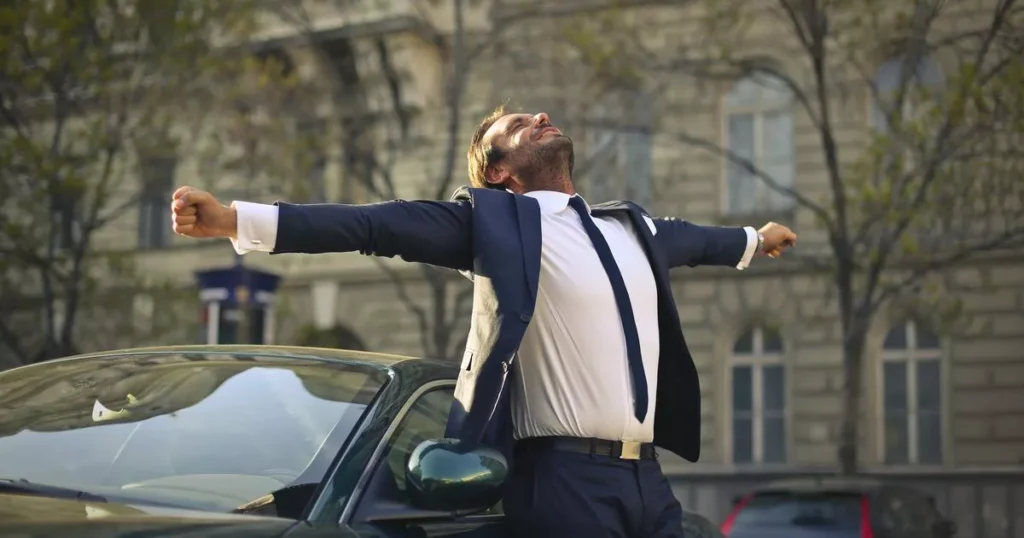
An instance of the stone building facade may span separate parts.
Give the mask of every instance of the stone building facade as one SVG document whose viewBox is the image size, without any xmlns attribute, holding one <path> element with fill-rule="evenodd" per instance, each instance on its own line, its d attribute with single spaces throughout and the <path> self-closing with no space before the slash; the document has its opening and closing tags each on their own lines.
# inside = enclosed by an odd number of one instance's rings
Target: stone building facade
<svg viewBox="0 0 1024 538">
<path fill-rule="evenodd" d="M 546 110 L 575 137 L 578 166 L 609 155 L 580 178 L 580 190 L 590 198 L 630 198 L 644 203 L 653 214 L 679 216 L 698 223 L 759 225 L 768 219 L 784 220 L 799 231 L 803 253 L 824 248 L 823 236 L 808 213 L 743 178 L 732 176 L 723 158 L 678 142 L 671 134 L 678 126 L 724 144 L 747 136 L 758 152 L 793 188 L 814 198 L 827 194 L 819 139 L 812 125 L 784 93 L 732 81 L 701 84 L 669 74 L 660 80 L 678 86 L 657 96 L 607 87 L 582 68 L 570 48 L 552 41 L 588 2 L 519 6 L 517 2 L 466 1 L 466 25 L 476 40 L 495 35 L 496 13 L 520 14 L 504 28 L 514 38 L 475 60 L 461 116 L 457 174 L 463 177 L 463 151 L 477 119 L 506 97 L 526 110 Z M 683 329 L 701 375 L 704 416 L 702 468 L 712 469 L 829 467 L 835 464 L 842 379 L 840 326 L 827 275 L 793 262 L 760 259 L 744 272 L 720 268 L 678 269 L 673 276 Z M 1024 252 L 1005 252 L 937 274 L 940 293 L 963 302 L 963 313 L 949 324 L 934 323 L 912 296 L 888 307 L 874 320 L 866 362 L 860 452 L 865 467 L 954 469 L 1024 466 Z M 421 354 L 417 322 L 396 293 L 392 277 L 376 262 L 360 255 L 272 256 L 251 254 L 245 263 L 280 274 L 284 279 L 275 312 L 275 341 L 293 344 L 304 330 L 344 327 L 371 350 L 412 355 Z M 364 80 L 380 80 L 369 50 L 379 39 L 394 46 L 393 63 L 404 80 L 403 98 L 416 112 L 412 128 L 423 142 L 420 150 L 410 150 L 396 167 L 400 196 L 417 199 L 431 191 L 424 170 L 439 166 L 447 61 L 421 29 L 422 17 L 443 37 L 452 31 L 450 3 L 425 1 L 419 9 L 404 1 L 354 17 L 319 14 L 320 30 L 350 39 Z M 194 270 L 232 263 L 229 245 L 186 240 L 169 235 L 163 243 L 138 253 L 140 266 L 189 286 Z M 651 20 L 648 42 L 670 48 L 683 35 L 698 30 L 700 6 L 655 2 L 628 14 L 637 21 Z M 855 151 L 869 128 L 867 97 L 855 91 L 834 110 L 837 140 Z M 784 65 L 794 45 L 792 37 L 763 22 L 746 48 L 766 50 Z M 393 260 L 382 261 L 406 282 L 411 299 L 426 304 L 429 292 L 415 268 Z M 338 166 L 327 165 L 327 199 L 339 200 L 346 178 Z M 174 173 L 173 184 L 200 183 L 204 172 L 184 164 Z M 126 243 L 134 241 L 133 215 L 122 226 L 106 240 Z M 267 33 L 286 41 L 287 29 Z"/>
</svg>

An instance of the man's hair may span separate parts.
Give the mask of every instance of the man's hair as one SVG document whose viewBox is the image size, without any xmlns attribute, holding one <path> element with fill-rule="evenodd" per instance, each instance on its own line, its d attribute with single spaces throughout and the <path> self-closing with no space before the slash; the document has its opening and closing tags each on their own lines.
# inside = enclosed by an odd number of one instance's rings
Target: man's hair
<svg viewBox="0 0 1024 538">
<path fill-rule="evenodd" d="M 471 187 L 484 188 L 504 189 L 504 185 L 498 185 L 487 182 L 486 177 L 487 169 L 502 158 L 503 154 L 500 149 L 489 142 L 483 142 L 484 136 L 492 125 L 507 113 L 505 103 L 497 107 L 485 117 L 474 132 L 467 154 L 469 179 Z"/>
</svg>

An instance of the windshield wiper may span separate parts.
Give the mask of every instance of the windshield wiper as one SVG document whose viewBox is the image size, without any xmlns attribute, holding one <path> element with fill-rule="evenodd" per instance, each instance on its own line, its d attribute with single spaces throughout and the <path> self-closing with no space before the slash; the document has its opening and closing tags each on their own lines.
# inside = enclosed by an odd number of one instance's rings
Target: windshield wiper
<svg viewBox="0 0 1024 538">
<path fill-rule="evenodd" d="M 107 499 L 101 496 L 84 491 L 33 482 L 23 479 L 14 479 L 0 478 L 0 493 L 21 494 L 36 495 L 55 498 L 107 503 Z"/>
</svg>

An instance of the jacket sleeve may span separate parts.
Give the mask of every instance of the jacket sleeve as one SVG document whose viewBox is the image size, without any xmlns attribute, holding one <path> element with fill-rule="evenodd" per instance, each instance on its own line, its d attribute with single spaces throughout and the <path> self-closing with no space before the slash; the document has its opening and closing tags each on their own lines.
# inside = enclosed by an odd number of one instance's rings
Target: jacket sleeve
<svg viewBox="0 0 1024 538">
<path fill-rule="evenodd" d="M 472 204 L 466 200 L 448 202 L 396 200 L 364 205 L 328 204 L 309 204 L 301 205 L 277 203 L 279 209 L 276 245 L 272 253 L 298 253 L 359 252 L 366 255 L 389 257 L 397 256 L 406 261 L 424 263 L 459 270 L 472 269 Z"/>
<path fill-rule="evenodd" d="M 720 266 L 733 266 L 741 269 L 746 266 L 742 261 L 748 261 L 756 247 L 756 231 L 753 235 L 750 230 L 738 227 L 701 226 L 677 218 L 653 218 L 656 231 L 653 239 L 660 244 L 670 267 L 709 265 Z"/>
</svg>

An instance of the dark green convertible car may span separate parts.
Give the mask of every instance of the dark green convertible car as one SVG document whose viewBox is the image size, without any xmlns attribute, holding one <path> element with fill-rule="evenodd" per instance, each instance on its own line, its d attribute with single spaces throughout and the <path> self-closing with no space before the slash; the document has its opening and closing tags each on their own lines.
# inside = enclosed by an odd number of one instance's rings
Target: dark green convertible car
<svg viewBox="0 0 1024 538">
<path fill-rule="evenodd" d="M 505 537 L 499 498 L 508 467 L 499 452 L 440 440 L 453 397 L 457 368 L 451 364 L 368 353 L 292 347 L 194 346 L 138 349 L 85 355 L 0 372 L 0 536 L 39 537 L 211 537 L 320 536 L 382 538 L 441 536 Z M 691 516 L 687 537 L 716 536 L 717 532 L 703 518 Z"/>
</svg>

